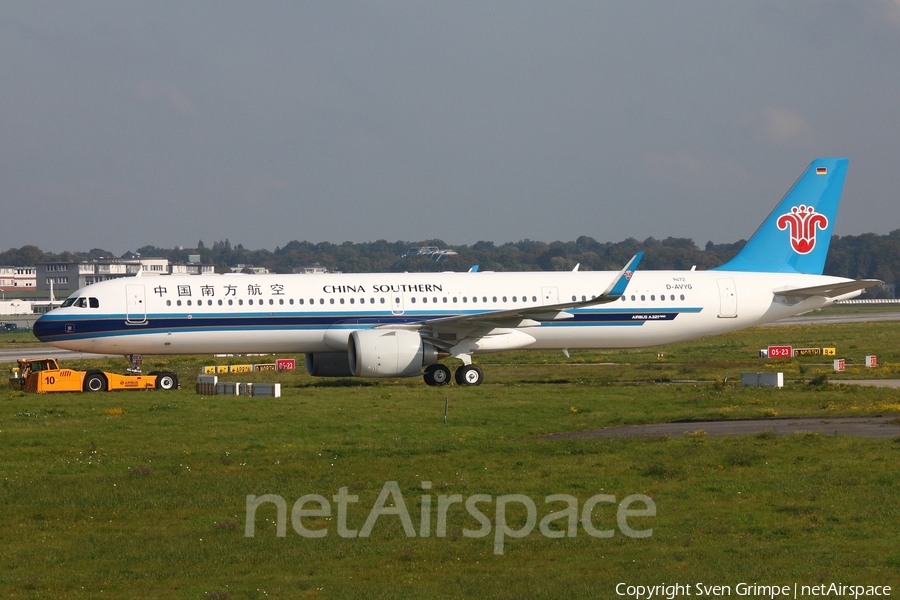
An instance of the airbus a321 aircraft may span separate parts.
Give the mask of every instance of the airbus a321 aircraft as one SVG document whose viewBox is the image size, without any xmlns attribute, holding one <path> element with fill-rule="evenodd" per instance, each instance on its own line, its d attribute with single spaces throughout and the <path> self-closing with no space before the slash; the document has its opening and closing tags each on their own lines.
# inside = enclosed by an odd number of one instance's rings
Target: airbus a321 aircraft
<svg viewBox="0 0 900 600">
<path fill-rule="evenodd" d="M 427 385 L 448 384 L 452 371 L 439 361 L 448 356 L 463 361 L 454 374 L 458 385 L 480 385 L 483 371 L 471 362 L 473 355 L 518 349 L 584 349 L 648 347 L 724 333 L 804 313 L 856 295 L 880 281 L 848 279 L 821 275 L 849 161 L 841 157 L 814 160 L 738 255 L 723 266 L 707 271 L 638 271 L 639 253 L 619 272 L 511 272 L 161 276 L 131 277 L 96 283 L 75 291 L 61 306 L 37 320 L 33 332 L 41 340 L 56 347 L 84 352 L 128 354 L 305 353 L 308 372 L 313 376 L 408 377 L 423 374 Z"/>
</svg>

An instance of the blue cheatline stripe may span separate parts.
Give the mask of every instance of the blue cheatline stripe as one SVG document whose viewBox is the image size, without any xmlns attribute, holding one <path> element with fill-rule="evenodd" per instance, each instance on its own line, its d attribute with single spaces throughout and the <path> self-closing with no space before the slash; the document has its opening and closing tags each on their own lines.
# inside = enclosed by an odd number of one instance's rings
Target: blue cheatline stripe
<svg viewBox="0 0 900 600">
<path fill-rule="evenodd" d="M 345 313 L 263 313 L 230 315 L 223 313 L 165 315 L 149 314 L 145 323 L 126 323 L 124 315 L 107 314 L 99 316 L 83 317 L 71 315 L 46 315 L 35 323 L 34 333 L 39 339 L 46 341 L 154 333 L 183 332 L 290 330 L 295 331 L 313 331 L 337 328 L 350 330 L 392 324 L 408 324 L 451 315 L 485 315 L 484 311 L 429 313 L 422 312 L 399 315 L 366 312 L 349 315 Z M 572 311 L 573 318 L 561 321 L 545 322 L 541 326 L 565 327 L 600 326 L 635 326 L 650 321 L 672 321 L 681 313 L 699 313 L 703 309 L 699 307 L 639 309 L 596 309 Z"/>
</svg>

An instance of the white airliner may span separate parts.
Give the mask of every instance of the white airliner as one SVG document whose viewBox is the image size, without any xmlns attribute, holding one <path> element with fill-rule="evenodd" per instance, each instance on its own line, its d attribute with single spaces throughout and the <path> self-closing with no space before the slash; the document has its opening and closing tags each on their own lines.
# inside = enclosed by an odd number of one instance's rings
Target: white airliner
<svg viewBox="0 0 900 600">
<path fill-rule="evenodd" d="M 855 296 L 880 281 L 822 276 L 824 264 L 849 160 L 815 159 L 738 255 L 724 266 L 706 271 L 637 271 L 639 253 L 619 272 L 506 272 L 171 276 L 125 278 L 96 283 L 76 291 L 59 307 L 37 320 L 33 331 L 38 338 L 56 347 L 84 352 L 135 354 L 305 353 L 308 372 L 313 376 L 405 377 L 423 374 L 428 385 L 449 383 L 451 370 L 438 360 L 449 356 L 463 361 L 454 376 L 459 385 L 482 384 L 483 371 L 471 362 L 473 355 L 517 349 L 582 349 L 646 347 L 714 335 L 797 315 Z"/>
</svg>

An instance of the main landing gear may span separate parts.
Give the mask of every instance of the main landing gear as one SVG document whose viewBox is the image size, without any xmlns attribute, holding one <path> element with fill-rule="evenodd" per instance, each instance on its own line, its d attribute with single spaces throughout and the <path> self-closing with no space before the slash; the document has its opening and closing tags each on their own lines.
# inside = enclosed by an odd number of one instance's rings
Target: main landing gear
<svg viewBox="0 0 900 600">
<path fill-rule="evenodd" d="M 483 371 L 477 366 L 469 364 L 459 367 L 455 373 L 455 380 L 458 385 L 463 386 L 473 386 L 480 385 L 483 381 Z M 440 386 L 449 383 L 450 379 L 450 368 L 442 364 L 429 365 L 425 370 L 423 376 L 425 383 L 430 386 Z"/>
</svg>

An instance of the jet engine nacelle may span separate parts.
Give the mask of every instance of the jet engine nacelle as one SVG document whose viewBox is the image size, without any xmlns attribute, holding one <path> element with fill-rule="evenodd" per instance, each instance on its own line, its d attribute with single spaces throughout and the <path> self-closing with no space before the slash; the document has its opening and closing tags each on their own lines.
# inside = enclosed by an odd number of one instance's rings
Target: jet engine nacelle
<svg viewBox="0 0 900 600">
<path fill-rule="evenodd" d="M 438 350 L 429 342 L 424 341 L 417 331 L 395 329 L 354 330 L 350 335 L 348 346 L 349 364 L 352 375 L 364 377 L 408 377 L 420 375 L 422 367 L 438 363 L 439 359 L 447 354 Z"/>
<path fill-rule="evenodd" d="M 311 376 L 322 377 L 349 377 L 353 375 L 350 369 L 347 352 L 317 352 L 317 353 L 306 353 L 306 367 L 308 372 Z"/>
</svg>

